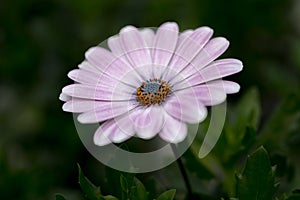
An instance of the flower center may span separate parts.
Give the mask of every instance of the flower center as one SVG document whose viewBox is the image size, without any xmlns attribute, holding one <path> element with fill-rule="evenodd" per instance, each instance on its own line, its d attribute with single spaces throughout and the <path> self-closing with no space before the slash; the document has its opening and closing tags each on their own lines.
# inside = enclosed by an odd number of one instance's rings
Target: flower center
<svg viewBox="0 0 300 200">
<path fill-rule="evenodd" d="M 158 105 L 162 104 L 169 95 L 170 95 L 171 91 L 170 85 L 166 83 L 166 81 L 160 79 L 154 78 L 156 79 L 151 79 L 147 81 L 142 83 L 142 85 L 138 88 L 137 89 L 136 96 L 137 94 L 137 99 L 141 105 L 146 106 L 158 104 Z"/>
</svg>

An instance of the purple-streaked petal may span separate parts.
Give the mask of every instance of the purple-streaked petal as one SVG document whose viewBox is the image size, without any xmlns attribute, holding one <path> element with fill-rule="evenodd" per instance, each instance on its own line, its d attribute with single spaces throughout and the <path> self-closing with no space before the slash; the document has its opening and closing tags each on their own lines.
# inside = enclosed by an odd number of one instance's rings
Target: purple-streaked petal
<svg viewBox="0 0 300 200">
<path fill-rule="evenodd" d="M 84 61 L 80 64 L 78 65 L 79 69 L 81 69 L 92 72 L 97 73 L 101 72 L 101 71 L 87 61 L 86 60 Z"/>
<path fill-rule="evenodd" d="M 195 91 L 194 92 L 192 87 L 188 89 L 176 92 L 171 96 L 167 99 L 163 106 L 167 113 L 179 120 L 182 121 L 190 123 L 198 123 L 206 118 L 207 114 L 207 110 L 204 105 L 200 102 L 198 102 L 197 97 Z"/>
<path fill-rule="evenodd" d="M 225 101 L 226 99 L 226 92 L 224 88 L 223 88 L 221 84 L 222 83 L 221 81 L 217 83 L 211 83 L 203 84 L 196 86 L 193 87 L 197 100 L 207 106 L 211 106 L 219 104 Z"/>
<path fill-rule="evenodd" d="M 125 113 L 128 112 L 138 106 L 136 102 L 102 102 L 100 103 L 95 104 L 97 105 L 90 104 L 91 107 L 96 106 L 89 111 L 83 113 L 78 116 L 78 121 L 81 123 L 95 123 L 100 122 L 116 117 Z"/>
<path fill-rule="evenodd" d="M 226 90 L 224 91 L 228 94 L 233 94 L 239 92 L 240 88 L 240 85 L 238 83 L 230 81 L 222 81 L 222 87 Z"/>
<path fill-rule="evenodd" d="M 86 84 L 97 84 L 99 76 L 100 75 L 89 71 L 88 71 L 80 69 L 74 69 L 68 73 L 68 77 L 76 82 Z"/>
<path fill-rule="evenodd" d="M 116 57 L 121 56 L 123 54 L 123 50 L 120 43 L 120 38 L 117 34 L 116 36 L 113 36 L 108 39 L 108 46 L 109 48 Z"/>
<path fill-rule="evenodd" d="M 193 74 L 198 71 L 205 67 L 225 52 L 229 45 L 229 41 L 226 39 L 222 37 L 218 37 L 210 40 L 192 61 L 190 65 L 186 67 L 183 73 L 186 76 Z"/>
<path fill-rule="evenodd" d="M 165 118 L 163 127 L 159 134 L 162 139 L 168 142 L 173 143 L 177 143 L 181 142 L 186 138 L 187 134 L 187 128 L 186 124 L 174 118 L 168 114 L 166 113 L 164 113 L 164 118 Z"/>
<path fill-rule="evenodd" d="M 163 24 L 158 28 L 154 40 L 152 53 L 153 63 L 154 65 L 167 66 L 171 58 L 172 57 L 177 44 L 178 36 L 178 25 L 175 23 L 168 22 Z"/>
<path fill-rule="evenodd" d="M 172 69 L 179 72 L 191 62 L 192 60 L 204 46 L 209 40 L 213 33 L 212 29 L 208 27 L 201 27 L 192 32 L 182 43 L 180 46 L 178 46 L 171 61 L 169 65 Z"/>
<path fill-rule="evenodd" d="M 94 144 L 99 145 L 97 146 L 102 146 L 112 143 L 110 142 L 120 143 L 128 139 L 134 135 L 134 132 L 133 125 L 129 123 L 130 121 L 128 117 L 129 116 L 125 116 L 120 118 L 107 121 L 100 126 L 95 133 L 93 138 Z"/>
<path fill-rule="evenodd" d="M 145 40 L 146 44 L 147 47 L 152 48 L 153 44 L 153 39 L 154 41 L 155 34 L 153 30 L 149 28 L 145 28 L 141 30 L 140 31 L 141 35 L 144 40 Z"/>
<path fill-rule="evenodd" d="M 190 37 L 190 36 L 193 32 L 193 30 L 186 30 L 182 32 L 179 36 L 177 46 L 181 46 L 182 44 L 186 39 L 186 38 Z"/>
<path fill-rule="evenodd" d="M 162 108 L 159 106 L 151 106 L 149 107 L 140 109 L 137 114 L 139 115 L 134 119 L 134 123 L 137 136 L 143 139 L 150 139 L 154 137 L 161 129 L 164 122 L 164 115 L 163 117 L 164 112 Z"/>
<path fill-rule="evenodd" d="M 107 87 L 111 87 L 113 88 L 116 84 L 120 83 L 124 84 L 123 83 L 99 71 L 96 73 L 89 71 L 88 71 L 81 69 L 76 69 L 74 70 L 73 70 L 68 73 L 68 77 L 76 82 L 89 85 L 99 85 Z"/>
<path fill-rule="evenodd" d="M 59 101 L 60 100 L 65 102 L 68 101 L 72 99 L 73 98 L 68 95 L 63 93 L 60 93 L 59 97 Z"/>
<path fill-rule="evenodd" d="M 101 100 L 105 101 L 128 100 L 135 98 L 132 95 L 132 88 L 128 86 L 122 84 L 123 87 L 116 86 L 116 88 L 107 87 L 103 86 L 89 85 L 77 84 L 73 84 L 67 86 L 63 88 L 62 92 L 72 97 L 82 98 L 87 99 Z"/>
<path fill-rule="evenodd" d="M 92 110 L 100 105 L 104 104 L 102 103 L 108 103 L 106 102 L 98 101 L 85 99 L 73 98 L 72 99 L 64 103 L 62 109 L 66 112 L 80 113 L 85 112 Z"/>
<path fill-rule="evenodd" d="M 134 72 L 134 70 L 131 65 L 119 56 L 117 57 L 114 55 L 109 51 L 103 48 L 99 47 L 92 47 L 86 52 L 86 56 L 87 60 L 99 70 L 105 74 L 117 80 L 121 80 L 125 75 L 129 73 Z M 131 80 L 122 80 L 128 84 L 132 84 Z M 138 78 L 141 82 L 141 77 L 137 74 L 135 74 L 136 78 Z"/>
<path fill-rule="evenodd" d="M 126 57 L 133 67 L 149 66 L 152 62 L 149 48 L 148 48 L 146 43 L 141 34 L 135 27 L 131 26 L 127 26 L 120 30 L 120 41 Z"/>
<path fill-rule="evenodd" d="M 186 79 L 186 82 L 187 80 L 191 86 L 196 85 L 213 80 L 219 79 L 239 72 L 242 70 L 243 66 L 242 62 L 236 59 L 222 59 L 214 62 L 209 65 L 203 69 Z"/>
<path fill-rule="evenodd" d="M 108 46 L 112 53 L 118 57 L 124 54 L 124 50 L 123 50 L 120 42 L 120 38 L 119 35 L 115 35 L 117 36 L 113 36 L 108 39 Z M 155 35 L 154 31 L 149 28 L 145 28 L 141 30 L 140 29 L 140 33 L 145 42 L 147 47 L 150 48 L 152 47 L 153 42 Z"/>
</svg>

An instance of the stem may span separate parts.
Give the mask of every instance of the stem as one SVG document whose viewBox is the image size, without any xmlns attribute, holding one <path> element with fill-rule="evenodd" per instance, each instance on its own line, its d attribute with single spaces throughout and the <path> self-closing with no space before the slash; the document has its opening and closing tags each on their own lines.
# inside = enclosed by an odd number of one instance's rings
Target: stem
<svg viewBox="0 0 300 200">
<path fill-rule="evenodd" d="M 180 156 L 178 156 L 177 150 L 175 144 L 171 144 L 171 147 L 173 152 L 177 159 L 176 161 L 178 165 L 182 176 L 184 180 L 185 184 L 188 194 L 189 198 L 190 197 L 194 196 L 192 194 L 192 190 L 188 176 L 181 159 Z"/>
</svg>

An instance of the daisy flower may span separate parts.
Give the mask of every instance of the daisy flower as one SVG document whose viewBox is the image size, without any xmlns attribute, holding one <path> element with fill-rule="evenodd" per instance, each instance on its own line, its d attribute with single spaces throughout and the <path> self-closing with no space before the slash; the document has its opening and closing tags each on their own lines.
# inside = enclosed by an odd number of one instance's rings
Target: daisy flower
<svg viewBox="0 0 300 200">
<path fill-rule="evenodd" d="M 76 82 L 63 88 L 60 98 L 64 103 L 63 110 L 68 112 L 79 113 L 78 118 L 79 123 L 101 123 L 94 135 L 94 143 L 99 146 L 106 145 L 110 143 L 120 143 L 134 136 L 144 139 L 150 139 L 158 135 L 168 143 L 179 143 L 187 137 L 187 123 L 199 123 L 207 117 L 207 106 L 213 106 L 224 102 L 227 94 L 239 92 L 240 87 L 237 83 L 220 79 L 242 70 L 242 62 L 236 59 L 225 59 L 215 60 L 229 47 L 229 42 L 223 37 L 212 38 L 213 30 L 208 27 L 201 27 L 194 30 L 189 30 L 179 33 L 178 25 L 173 22 L 166 22 L 155 31 L 149 28 L 139 29 L 132 26 L 127 26 L 121 29 L 118 35 L 110 37 L 107 41 L 106 48 L 99 46 L 93 47 L 87 50 L 84 61 L 75 69 L 69 72 L 68 77 Z"/>
</svg>

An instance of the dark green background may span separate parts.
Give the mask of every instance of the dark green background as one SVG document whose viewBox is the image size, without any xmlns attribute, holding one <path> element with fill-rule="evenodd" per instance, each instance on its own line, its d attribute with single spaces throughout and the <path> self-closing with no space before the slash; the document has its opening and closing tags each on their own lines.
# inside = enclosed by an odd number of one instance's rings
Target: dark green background
<svg viewBox="0 0 300 200">
<path fill-rule="evenodd" d="M 78 0 L 3 0 L 0 5 L 0 199 L 54 199 L 53 193 L 61 192 L 71 199 L 78 199 L 80 193 L 77 183 L 77 162 L 80 163 L 87 176 L 99 184 L 104 180 L 102 171 L 103 166 L 87 153 L 77 135 L 71 114 L 62 112 L 62 103 L 57 99 L 62 87 L 73 82 L 65 75 L 84 59 L 84 52 L 90 47 L 96 45 L 110 36 L 116 34 L 124 26 L 130 24 L 140 27 L 156 27 L 166 21 L 176 21 L 182 30 L 199 27 L 204 25 L 212 27 L 215 31 L 214 36 L 225 36 L 232 44 L 223 57 L 236 57 L 244 62 L 244 71 L 229 78 L 241 84 L 241 92 L 229 98 L 229 102 L 233 105 L 252 85 L 259 89 L 262 111 L 261 128 L 283 99 L 296 99 L 286 104 L 285 119 L 275 121 L 277 130 L 284 136 L 272 138 L 271 133 L 264 142 L 271 152 L 280 149 L 279 143 L 290 138 L 288 134 L 293 134 L 292 144 L 297 147 L 299 140 L 299 129 L 289 117 L 292 112 L 300 124 L 299 110 L 299 98 L 300 52 L 300 5 L 298 1 L 266 0 L 164 0 L 97 0 L 82 1 Z M 165 179 L 155 178 L 161 188 L 171 187 Z M 283 148 L 283 152 L 290 156 L 290 151 Z M 297 155 L 299 148 L 295 148 L 292 152 Z M 212 194 L 218 196 L 224 192 Z"/>
</svg>

